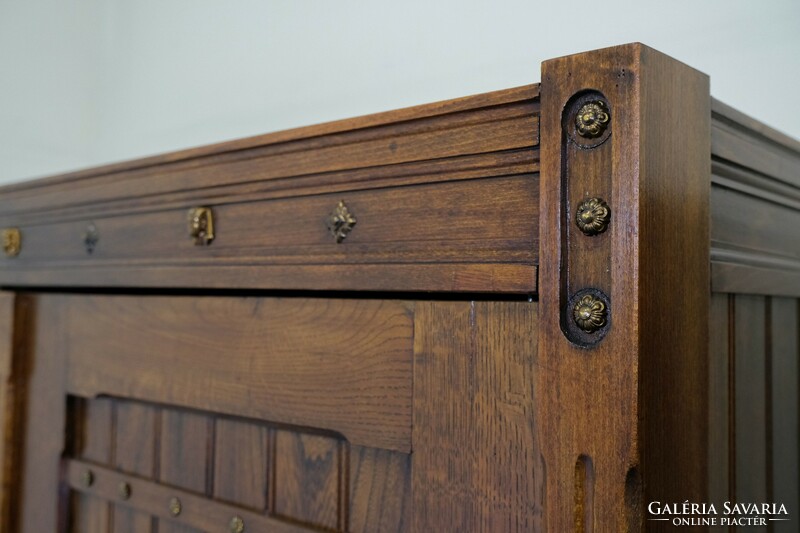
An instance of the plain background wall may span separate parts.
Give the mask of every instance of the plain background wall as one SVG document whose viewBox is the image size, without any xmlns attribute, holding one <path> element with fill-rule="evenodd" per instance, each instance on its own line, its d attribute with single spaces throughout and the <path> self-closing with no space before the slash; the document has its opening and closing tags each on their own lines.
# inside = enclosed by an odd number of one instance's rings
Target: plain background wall
<svg viewBox="0 0 800 533">
<path fill-rule="evenodd" d="M 399 2 L 314 0 L 237 1 L 181 0 L 0 0 L 0 183 L 13 181 L 298 126 L 526 84 L 539 81 L 539 62 L 552 57 L 638 40 L 710 74 L 714 96 L 793 136 L 800 137 L 796 94 L 800 79 L 800 0 L 565 1 L 465 1 L 406 0 Z"/>
</svg>

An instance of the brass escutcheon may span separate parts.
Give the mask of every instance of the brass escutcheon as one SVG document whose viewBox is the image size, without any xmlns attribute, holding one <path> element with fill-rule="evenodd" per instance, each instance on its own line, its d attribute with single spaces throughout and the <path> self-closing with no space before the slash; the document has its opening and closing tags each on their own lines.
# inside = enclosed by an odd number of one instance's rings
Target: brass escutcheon
<svg viewBox="0 0 800 533">
<path fill-rule="evenodd" d="M 599 298 L 591 294 L 585 294 L 574 304 L 573 311 L 573 319 L 580 329 L 588 333 L 592 333 L 600 329 L 607 324 L 607 311 L 606 304 Z"/>
<path fill-rule="evenodd" d="M 81 480 L 82 484 L 86 487 L 91 487 L 94 482 L 94 474 L 89 468 L 83 472 L 81 476 Z"/>
<path fill-rule="evenodd" d="M 169 502 L 169 507 L 170 513 L 174 516 L 179 516 L 182 510 L 182 505 L 180 499 L 176 497 L 172 497 Z"/>
<path fill-rule="evenodd" d="M 356 224 L 357 221 L 353 214 L 349 211 L 344 201 L 340 201 L 334 210 L 326 220 L 326 226 L 335 239 L 337 243 L 341 243 L 347 236 Z"/>
<path fill-rule="evenodd" d="M 127 500 L 130 498 L 132 490 L 130 484 L 126 482 L 120 482 L 118 486 L 118 494 L 121 500 Z"/>
<path fill-rule="evenodd" d="M 245 530 L 245 526 L 244 522 L 242 518 L 238 516 L 234 516 L 231 520 L 229 524 L 229 529 L 231 533 L 243 533 Z"/>
<path fill-rule="evenodd" d="M 22 239 L 20 230 L 17 228 L 5 228 L 2 232 L 3 249 L 7 257 L 14 257 L 18 256 L 21 250 Z"/>
<path fill-rule="evenodd" d="M 610 116 L 608 108 L 602 100 L 588 102 L 582 106 L 576 115 L 575 123 L 577 131 L 582 137 L 589 138 L 596 138 L 602 135 L 607 127 L 610 120 Z"/>
<path fill-rule="evenodd" d="M 190 237 L 194 240 L 194 244 L 200 246 L 207 246 L 214 240 L 214 219 L 211 207 L 193 207 L 188 212 L 188 229 Z"/>
<path fill-rule="evenodd" d="M 611 212 L 607 203 L 603 200 L 599 198 L 590 198 L 581 202 L 576 211 L 576 224 L 583 233 L 588 236 L 594 236 L 604 232 L 608 228 Z"/>
</svg>

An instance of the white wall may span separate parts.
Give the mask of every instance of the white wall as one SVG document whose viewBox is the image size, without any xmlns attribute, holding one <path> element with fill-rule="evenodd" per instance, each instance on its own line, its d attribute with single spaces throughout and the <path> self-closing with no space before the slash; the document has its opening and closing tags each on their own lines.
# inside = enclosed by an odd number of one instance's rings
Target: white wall
<svg viewBox="0 0 800 533">
<path fill-rule="evenodd" d="M 0 0 L 0 183 L 287 128 L 525 84 L 539 80 L 539 64 L 543 59 L 633 41 L 643 42 L 712 75 L 712 95 L 796 137 L 800 137 L 796 95 L 800 84 L 800 0 L 679 0 L 651 2 L 629 0 L 463 1 L 407 0 L 389 2 L 302 0 L 247 1 L 173 0 Z"/>
</svg>

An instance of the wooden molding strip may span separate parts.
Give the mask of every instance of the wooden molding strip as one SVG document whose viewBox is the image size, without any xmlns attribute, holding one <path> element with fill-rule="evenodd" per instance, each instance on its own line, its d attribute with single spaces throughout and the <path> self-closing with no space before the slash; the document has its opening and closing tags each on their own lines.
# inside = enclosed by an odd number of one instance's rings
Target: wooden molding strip
<svg viewBox="0 0 800 533">
<path fill-rule="evenodd" d="M 244 522 L 245 530 L 255 532 L 266 531 L 278 533 L 296 533 L 316 530 L 287 522 L 238 506 L 205 497 L 188 491 L 164 485 L 138 476 L 122 473 L 93 463 L 72 459 L 64 459 L 62 464 L 63 470 L 63 482 L 69 489 L 101 499 L 113 504 L 127 507 L 164 520 L 201 530 L 212 529 L 226 532 L 232 519 L 238 516 Z M 170 502 L 172 498 L 179 498 L 181 507 L 180 515 L 174 516 L 170 510 Z M 130 486 L 130 495 L 126 500 L 120 497 L 119 488 L 124 482 Z M 85 474 L 91 471 L 92 483 L 87 485 Z"/>
</svg>

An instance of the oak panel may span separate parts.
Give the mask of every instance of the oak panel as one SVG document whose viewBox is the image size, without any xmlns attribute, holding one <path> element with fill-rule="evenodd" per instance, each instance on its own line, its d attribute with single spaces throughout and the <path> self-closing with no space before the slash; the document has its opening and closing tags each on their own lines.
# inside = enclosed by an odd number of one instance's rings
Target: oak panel
<svg viewBox="0 0 800 533">
<path fill-rule="evenodd" d="M 113 464 L 119 471 L 146 477 L 154 477 L 156 470 L 156 450 L 157 442 L 156 427 L 161 424 L 158 418 L 159 414 L 154 406 L 125 402 L 117 402 L 114 407 L 114 424 L 115 428 L 114 441 Z M 132 509 L 123 504 L 116 504 L 113 510 L 113 533 L 147 533 L 153 530 L 154 520 L 150 514 Z"/>
<path fill-rule="evenodd" d="M 349 531 L 356 533 L 373 531 L 392 532 L 400 532 L 411 531 L 411 459 L 409 455 L 398 452 L 355 446 L 351 446 L 349 454 L 350 471 L 349 476 L 350 487 L 349 504 Z"/>
<path fill-rule="evenodd" d="M 771 454 L 772 470 L 769 474 L 772 481 L 770 495 L 773 501 L 785 503 L 789 517 L 797 517 L 800 512 L 800 400 L 798 396 L 800 389 L 800 303 L 795 299 L 774 297 L 771 301 L 769 330 L 771 354 L 770 359 L 771 373 L 770 380 L 771 388 L 770 407 L 771 433 L 767 437 L 772 446 Z M 798 526 L 791 521 L 774 523 L 774 532 L 779 533 L 788 533 Z"/>
<path fill-rule="evenodd" d="M 74 412 L 70 420 L 72 433 L 74 440 L 72 454 L 85 460 L 104 465 L 110 464 L 112 459 L 113 419 L 114 406 L 112 400 L 107 398 L 100 398 L 89 400 L 72 398 Z M 91 533 L 107 533 L 109 529 L 112 504 L 105 500 L 87 494 L 73 493 L 70 511 L 72 526 L 71 531 Z"/>
<path fill-rule="evenodd" d="M 82 296 L 69 297 L 70 328 L 64 344 L 69 356 L 68 388 L 81 396 L 108 394 L 271 421 L 338 431 L 352 443 L 402 451 L 410 451 L 411 413 L 412 322 L 409 304 L 394 301 L 261 298 L 213 298 Z"/>
<path fill-rule="evenodd" d="M 275 437 L 275 491 L 274 510 L 276 515 L 289 518 L 303 523 L 339 531 L 344 530 L 346 522 L 346 511 L 343 507 L 342 483 L 346 474 L 342 469 L 344 465 L 342 444 L 336 439 L 321 435 L 301 434 L 278 430 Z"/>
<path fill-rule="evenodd" d="M 413 531 L 543 531 L 545 473 L 537 437 L 538 423 L 534 417 L 534 386 L 537 369 L 538 304 L 505 302 L 417 302 L 415 315 L 414 420 L 414 451 L 412 455 Z M 541 446 L 552 446 L 551 442 L 541 442 Z"/>
<path fill-rule="evenodd" d="M 767 357 L 766 330 L 767 326 L 766 311 L 767 300 L 764 296 L 736 295 L 735 300 L 734 336 L 735 348 L 735 436 L 736 458 L 736 499 L 741 502 L 768 501 L 768 451 L 767 428 L 767 396 L 766 365 Z"/>
<path fill-rule="evenodd" d="M 31 297 L 35 312 L 35 321 L 30 335 L 35 349 L 27 353 L 25 364 L 25 398 L 24 417 L 26 421 L 22 437 L 24 451 L 20 465 L 22 476 L 18 498 L 19 524 L 21 533 L 40 533 L 46 531 L 57 531 L 60 524 L 65 523 L 66 500 L 61 498 L 59 482 L 60 470 L 60 458 L 64 449 L 66 398 L 64 383 L 66 360 L 64 349 L 67 326 L 64 320 L 64 298 L 56 295 L 39 295 Z"/>
<path fill-rule="evenodd" d="M 212 449 L 213 421 L 199 413 L 168 409 L 163 409 L 161 415 L 159 470 L 159 482 L 201 494 L 207 494 L 211 472 L 209 454 Z M 201 531 L 171 520 L 158 519 L 158 533 L 202 533 Z"/>
<path fill-rule="evenodd" d="M 262 512 L 267 511 L 269 469 L 268 444 L 268 429 L 262 425 L 241 421 L 220 419 L 215 422 L 214 471 L 214 497 Z"/>
</svg>

